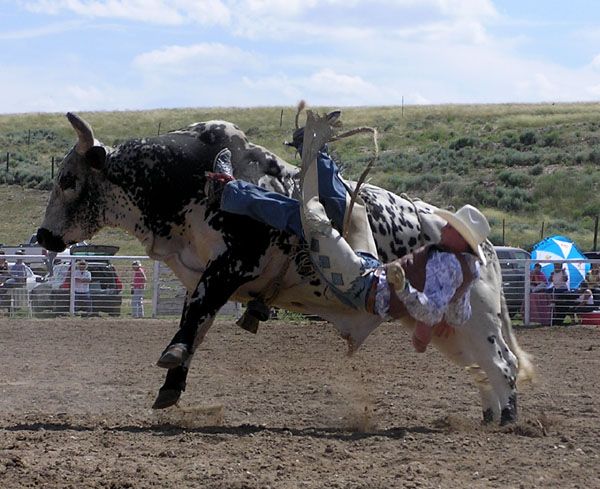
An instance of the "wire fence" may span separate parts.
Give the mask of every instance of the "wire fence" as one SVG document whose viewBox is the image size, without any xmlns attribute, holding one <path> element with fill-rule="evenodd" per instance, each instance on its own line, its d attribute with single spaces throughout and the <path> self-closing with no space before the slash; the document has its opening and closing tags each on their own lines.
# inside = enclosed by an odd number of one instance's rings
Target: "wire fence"
<svg viewBox="0 0 600 489">
<path fill-rule="evenodd" d="M 154 318 L 165 316 L 180 316 L 185 298 L 185 289 L 169 268 L 162 263 L 143 256 L 74 255 L 60 258 L 49 264 L 49 258 L 43 255 L 7 255 L 2 256 L 8 265 L 8 270 L 3 270 L 0 263 L 0 311 L 12 317 L 32 317 L 45 318 L 67 315 Z M 239 317 L 241 313 L 241 304 L 230 301 L 220 310 L 219 314 Z M 21 261 L 26 267 L 16 266 Z"/>
</svg>

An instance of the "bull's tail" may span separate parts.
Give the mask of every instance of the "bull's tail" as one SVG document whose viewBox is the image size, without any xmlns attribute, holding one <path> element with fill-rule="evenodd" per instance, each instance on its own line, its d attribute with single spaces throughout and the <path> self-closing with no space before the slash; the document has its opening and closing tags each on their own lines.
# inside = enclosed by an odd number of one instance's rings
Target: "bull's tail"
<svg viewBox="0 0 600 489">
<path fill-rule="evenodd" d="M 500 318 L 502 325 L 502 333 L 511 350 L 517 358 L 518 366 L 517 383 L 521 385 L 525 383 L 534 381 L 536 375 L 535 368 L 533 364 L 533 356 L 522 349 L 518 343 L 516 337 L 512 328 L 512 324 L 503 291 L 501 292 L 501 309 Z"/>
</svg>

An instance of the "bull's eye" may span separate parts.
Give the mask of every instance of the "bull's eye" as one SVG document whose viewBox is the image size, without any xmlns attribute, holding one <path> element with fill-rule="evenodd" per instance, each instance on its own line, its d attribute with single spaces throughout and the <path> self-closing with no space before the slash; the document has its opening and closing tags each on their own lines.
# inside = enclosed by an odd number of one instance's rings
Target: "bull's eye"
<svg viewBox="0 0 600 489">
<path fill-rule="evenodd" d="M 60 188 L 64 191 L 66 190 L 75 189 L 76 183 L 76 177 L 72 174 L 66 174 L 61 176 L 59 180 L 59 184 Z"/>
</svg>

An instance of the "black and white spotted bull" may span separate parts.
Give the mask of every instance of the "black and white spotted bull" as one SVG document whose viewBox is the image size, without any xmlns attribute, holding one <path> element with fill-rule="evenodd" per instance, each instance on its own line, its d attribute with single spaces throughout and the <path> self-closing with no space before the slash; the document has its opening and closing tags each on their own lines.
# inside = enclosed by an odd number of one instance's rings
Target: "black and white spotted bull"
<svg viewBox="0 0 600 489">
<path fill-rule="evenodd" d="M 66 114 L 78 137 L 78 142 L 62 161 L 38 236 L 39 243 L 51 251 L 61 251 L 69 244 L 90 238 L 105 226 L 122 228 L 139 239 L 149 256 L 165 262 L 187 288 L 187 294 L 180 325 L 180 332 L 195 331 L 195 349 L 202 342 L 220 308 L 230 299 L 245 302 L 268 294 L 271 304 L 290 310 L 318 315 L 330 321 L 348 341 L 351 349 L 357 349 L 378 323 L 379 319 L 341 304 L 330 292 L 311 265 L 308 254 L 297 238 L 245 217 L 222 212 L 205 193 L 206 172 L 212 169 L 213 159 L 225 146 L 231 150 L 235 177 L 291 196 L 298 170 L 264 148 L 250 143 L 243 132 L 233 124 L 222 121 L 196 123 L 184 129 L 145 139 L 129 140 L 112 150 L 95 140 L 91 127 L 75 114 Z M 435 345 L 452 360 L 473 372 L 482 398 L 484 421 L 499 420 L 502 424 L 514 421 L 517 415 L 516 377 L 528 377 L 532 372 L 531 362 L 514 337 L 502 292 L 499 263 L 492 246 L 487 242 L 484 247 L 488 262 L 472 291 L 472 319 L 448 338 L 434 338 Z M 377 187 L 366 185 L 360 191 L 366 204 L 381 260 L 387 262 L 429 242 L 437 242 L 443 221 L 432 214 L 433 206 L 419 201 L 411 202 Z M 184 388 L 191 357 L 183 365 L 169 370 L 153 407 L 163 408 L 175 404 Z"/>
</svg>

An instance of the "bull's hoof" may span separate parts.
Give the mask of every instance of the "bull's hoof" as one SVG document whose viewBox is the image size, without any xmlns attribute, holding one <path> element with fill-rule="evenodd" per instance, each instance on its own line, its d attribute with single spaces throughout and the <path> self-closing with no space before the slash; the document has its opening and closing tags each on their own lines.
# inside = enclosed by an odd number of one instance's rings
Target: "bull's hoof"
<svg viewBox="0 0 600 489">
<path fill-rule="evenodd" d="M 517 414 L 517 398 L 515 393 L 509 397 L 509 401 L 507 406 L 502 409 L 501 413 L 500 426 L 505 426 L 516 422 L 518 417 Z"/>
<path fill-rule="evenodd" d="M 178 401 L 181 395 L 181 391 L 176 389 L 163 389 L 165 390 L 160 390 L 152 406 L 152 409 L 164 409 L 175 405 Z"/>
<path fill-rule="evenodd" d="M 483 411 L 483 417 L 482 424 L 486 425 L 490 425 L 494 420 L 494 414 L 492 409 L 490 408 L 489 408 Z"/>
<path fill-rule="evenodd" d="M 256 334 L 258 330 L 259 324 L 259 319 L 253 316 L 246 311 L 242 316 L 236 323 L 239 326 L 243 329 L 254 334 Z"/>
<path fill-rule="evenodd" d="M 186 346 L 180 343 L 176 343 L 168 347 L 157 362 L 157 366 L 168 369 L 172 369 L 184 364 L 190 355 Z"/>
</svg>

